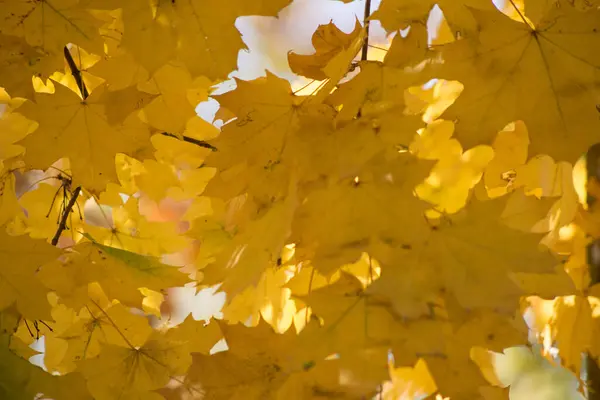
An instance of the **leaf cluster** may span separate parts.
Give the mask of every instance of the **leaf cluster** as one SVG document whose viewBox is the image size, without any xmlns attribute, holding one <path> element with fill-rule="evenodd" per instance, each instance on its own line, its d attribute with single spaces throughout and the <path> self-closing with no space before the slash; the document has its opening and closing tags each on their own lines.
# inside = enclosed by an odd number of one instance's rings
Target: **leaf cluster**
<svg viewBox="0 0 600 400">
<path fill-rule="evenodd" d="M 489 0 L 386 0 L 347 34 L 331 23 L 319 27 L 313 36 L 314 54 L 288 54 L 291 71 L 315 83 L 298 89 L 272 72 L 252 81 L 235 79 L 235 89 L 218 95 L 212 92 L 237 66 L 237 55 L 245 46 L 234 22 L 241 16 L 276 16 L 291 0 L 172 0 L 0 0 L 0 147 L 0 398 L 29 399 L 39 393 L 55 399 L 297 399 L 448 396 L 455 400 L 506 398 L 505 389 L 491 387 L 490 361 L 481 354 L 542 339 L 559 349 L 563 365 L 579 374 L 581 353 L 600 357 L 597 287 L 590 282 L 584 248 L 598 234 L 596 210 L 581 206 L 582 175 L 575 162 L 600 136 L 600 11 L 598 1 L 510 0 L 501 8 Z M 226 299 L 207 318 L 178 317 L 176 297 L 189 288 L 195 298 Z M 218 126 L 197 116 L 194 107 L 210 98 L 219 101 Z M 379 21 L 389 35 L 389 44 L 369 43 L 370 21 Z M 43 370 L 25 361 L 36 354 L 29 346 L 43 337 Z M 435 32 L 427 28 L 427 19 L 437 7 L 444 14 Z"/>
</svg>

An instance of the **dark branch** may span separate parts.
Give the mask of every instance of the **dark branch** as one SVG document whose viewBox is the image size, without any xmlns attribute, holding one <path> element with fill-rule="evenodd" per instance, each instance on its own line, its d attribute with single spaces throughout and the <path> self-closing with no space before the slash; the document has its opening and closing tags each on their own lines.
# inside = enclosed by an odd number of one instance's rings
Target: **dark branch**
<svg viewBox="0 0 600 400">
<path fill-rule="evenodd" d="M 369 45 L 368 40 L 369 42 L 369 21 L 368 19 L 370 15 L 371 4 L 371 0 L 365 0 L 364 20 L 363 21 L 365 28 L 365 38 L 362 49 L 361 60 L 365 62 L 368 58 L 368 49 Z"/>
<path fill-rule="evenodd" d="M 73 192 L 71 198 L 68 203 L 63 213 L 57 230 L 51 242 L 52 245 L 56 246 L 62 233 L 66 228 L 68 218 L 74 206 L 81 191 L 81 186 L 77 186 Z"/>
<path fill-rule="evenodd" d="M 67 46 L 63 48 L 65 58 L 68 64 L 72 74 L 75 79 L 77 85 L 80 90 L 83 99 L 85 100 L 89 95 L 89 93 L 86 87 L 82 77 L 81 72 L 77 66 Z"/>
<path fill-rule="evenodd" d="M 586 156 L 587 182 L 588 182 L 587 203 L 590 212 L 597 208 L 599 199 L 595 197 L 595 193 L 589 191 L 593 181 L 598 181 L 600 178 L 600 144 L 595 144 L 588 149 Z M 584 354 L 584 376 L 587 387 L 588 397 L 589 400 L 600 400 L 600 367 L 597 359 L 590 351 Z M 587 260 L 590 279 L 589 288 L 594 285 L 600 283 L 600 240 L 596 239 L 587 245 Z"/>
<path fill-rule="evenodd" d="M 212 151 L 218 151 L 218 149 L 214 146 L 205 141 L 200 140 L 196 139 L 186 136 L 182 136 L 183 141 L 194 144 L 201 147 L 209 149 Z M 168 132 L 162 132 L 162 135 L 179 139 L 179 136 L 176 135 Z"/>
</svg>

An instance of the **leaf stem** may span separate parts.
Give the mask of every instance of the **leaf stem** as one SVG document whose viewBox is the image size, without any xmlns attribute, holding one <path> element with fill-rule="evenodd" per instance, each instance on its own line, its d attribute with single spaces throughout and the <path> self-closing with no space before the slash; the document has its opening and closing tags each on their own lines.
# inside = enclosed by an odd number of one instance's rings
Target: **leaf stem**
<svg viewBox="0 0 600 400">
<path fill-rule="evenodd" d="M 51 242 L 52 246 L 56 246 L 60 238 L 61 234 L 66 228 L 67 220 L 74 206 L 81 191 L 81 186 L 77 186 L 74 190 L 70 199 L 63 213 L 57 230 Z"/>
<path fill-rule="evenodd" d="M 69 66 L 71 73 L 75 79 L 77 85 L 80 90 L 83 101 L 90 95 L 87 89 L 83 80 L 80 69 L 77 66 L 67 46 L 65 46 L 63 50 L 65 58 Z"/>
<path fill-rule="evenodd" d="M 218 149 L 214 146 L 205 141 L 200 140 L 196 139 L 186 136 L 182 136 L 183 141 L 194 144 L 198 146 L 210 149 L 212 151 L 218 151 Z M 179 139 L 179 136 L 176 135 L 172 133 L 166 132 L 162 132 L 162 135 Z"/>
<path fill-rule="evenodd" d="M 369 43 L 368 45 L 369 37 L 369 18 L 371 10 L 371 0 L 365 0 L 365 5 L 363 22 L 365 27 L 365 38 L 362 49 L 361 57 L 361 61 L 366 61 L 368 58 L 368 53 Z"/>
</svg>

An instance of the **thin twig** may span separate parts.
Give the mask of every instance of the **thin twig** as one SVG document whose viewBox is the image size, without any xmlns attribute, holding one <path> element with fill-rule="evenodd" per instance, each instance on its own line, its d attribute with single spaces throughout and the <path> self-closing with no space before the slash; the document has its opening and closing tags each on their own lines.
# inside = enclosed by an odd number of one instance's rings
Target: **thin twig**
<svg viewBox="0 0 600 400">
<path fill-rule="evenodd" d="M 218 149 L 214 146 L 205 141 L 200 140 L 196 139 L 186 136 L 182 136 L 183 141 L 194 144 L 201 147 L 210 149 L 212 151 L 218 151 Z M 176 135 L 168 132 L 162 132 L 163 133 L 161 134 L 169 137 L 178 138 L 180 137 Z"/>
<path fill-rule="evenodd" d="M 51 242 L 52 245 L 56 246 L 62 233 L 66 228 L 67 220 L 74 206 L 81 191 L 81 186 L 77 186 L 73 191 L 72 196 L 63 213 L 57 230 Z"/>
<path fill-rule="evenodd" d="M 77 85 L 80 90 L 83 100 L 84 100 L 90 95 L 85 84 L 82 77 L 81 72 L 77 66 L 67 46 L 63 48 L 65 58 L 68 64 L 72 74 L 75 79 Z"/>
<path fill-rule="evenodd" d="M 365 0 L 364 18 L 363 21 L 365 28 L 365 38 L 362 49 L 361 58 L 362 61 L 366 61 L 368 58 L 368 51 L 369 43 L 368 45 L 369 37 L 369 21 L 371 6 L 371 0 Z"/>
</svg>

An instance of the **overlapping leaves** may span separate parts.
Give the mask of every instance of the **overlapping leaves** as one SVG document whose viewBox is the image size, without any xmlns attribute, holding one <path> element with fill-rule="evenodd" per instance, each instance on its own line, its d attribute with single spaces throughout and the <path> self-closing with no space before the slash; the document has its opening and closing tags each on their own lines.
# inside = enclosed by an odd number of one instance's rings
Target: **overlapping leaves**
<svg viewBox="0 0 600 400">
<path fill-rule="evenodd" d="M 441 1 L 385 0 L 372 16 L 389 32 L 400 29 L 382 61 L 352 60 L 366 45 L 367 30 L 358 23 L 346 34 L 332 23 L 320 26 L 313 37 L 315 54 L 288 55 L 293 72 L 325 82 L 312 94 L 294 94 L 289 82 L 271 73 L 251 81 L 235 79 L 236 89 L 216 96 L 225 125 L 219 130 L 194 114 L 194 107 L 237 67 L 237 54 L 245 45 L 235 25 L 238 16 L 277 16 L 289 0 L 218 2 L 214 1 L 0 0 L 0 84 L 7 90 L 0 99 L 0 309 L 3 317 L 0 352 L 5 397 L 24 398 L 39 393 L 55 398 L 139 399 L 228 398 L 363 398 L 388 393 L 438 392 L 458 400 L 485 396 L 485 380 L 469 357 L 473 345 L 496 351 L 526 342 L 527 332 L 520 315 L 521 300 L 528 295 L 558 297 L 554 318 L 537 321 L 557 341 L 568 367 L 578 370 L 578 352 L 600 353 L 593 337 L 587 333 L 573 346 L 575 326 L 595 327 L 597 302 L 584 283 L 581 234 L 569 237 L 578 208 L 570 163 L 597 140 L 600 76 L 598 7 L 563 1 L 510 1 L 502 12 L 489 0 Z M 189 318 L 177 325 L 173 288 L 189 285 L 226 294 L 222 315 L 206 324 Z M 435 3 L 442 10 L 446 37 L 430 48 L 431 33 L 423 27 Z M 23 360 L 33 352 L 26 346 L 44 336 L 43 364 L 56 378 Z M 405 387 L 401 376 L 409 376 L 423 388 Z M 213 355 L 220 339 L 226 341 L 227 351 Z M 596 222 L 587 214 L 582 223 L 589 229 Z M 392 390 L 381 387 L 391 374 Z M 431 78 L 444 79 L 423 87 Z"/>
</svg>

